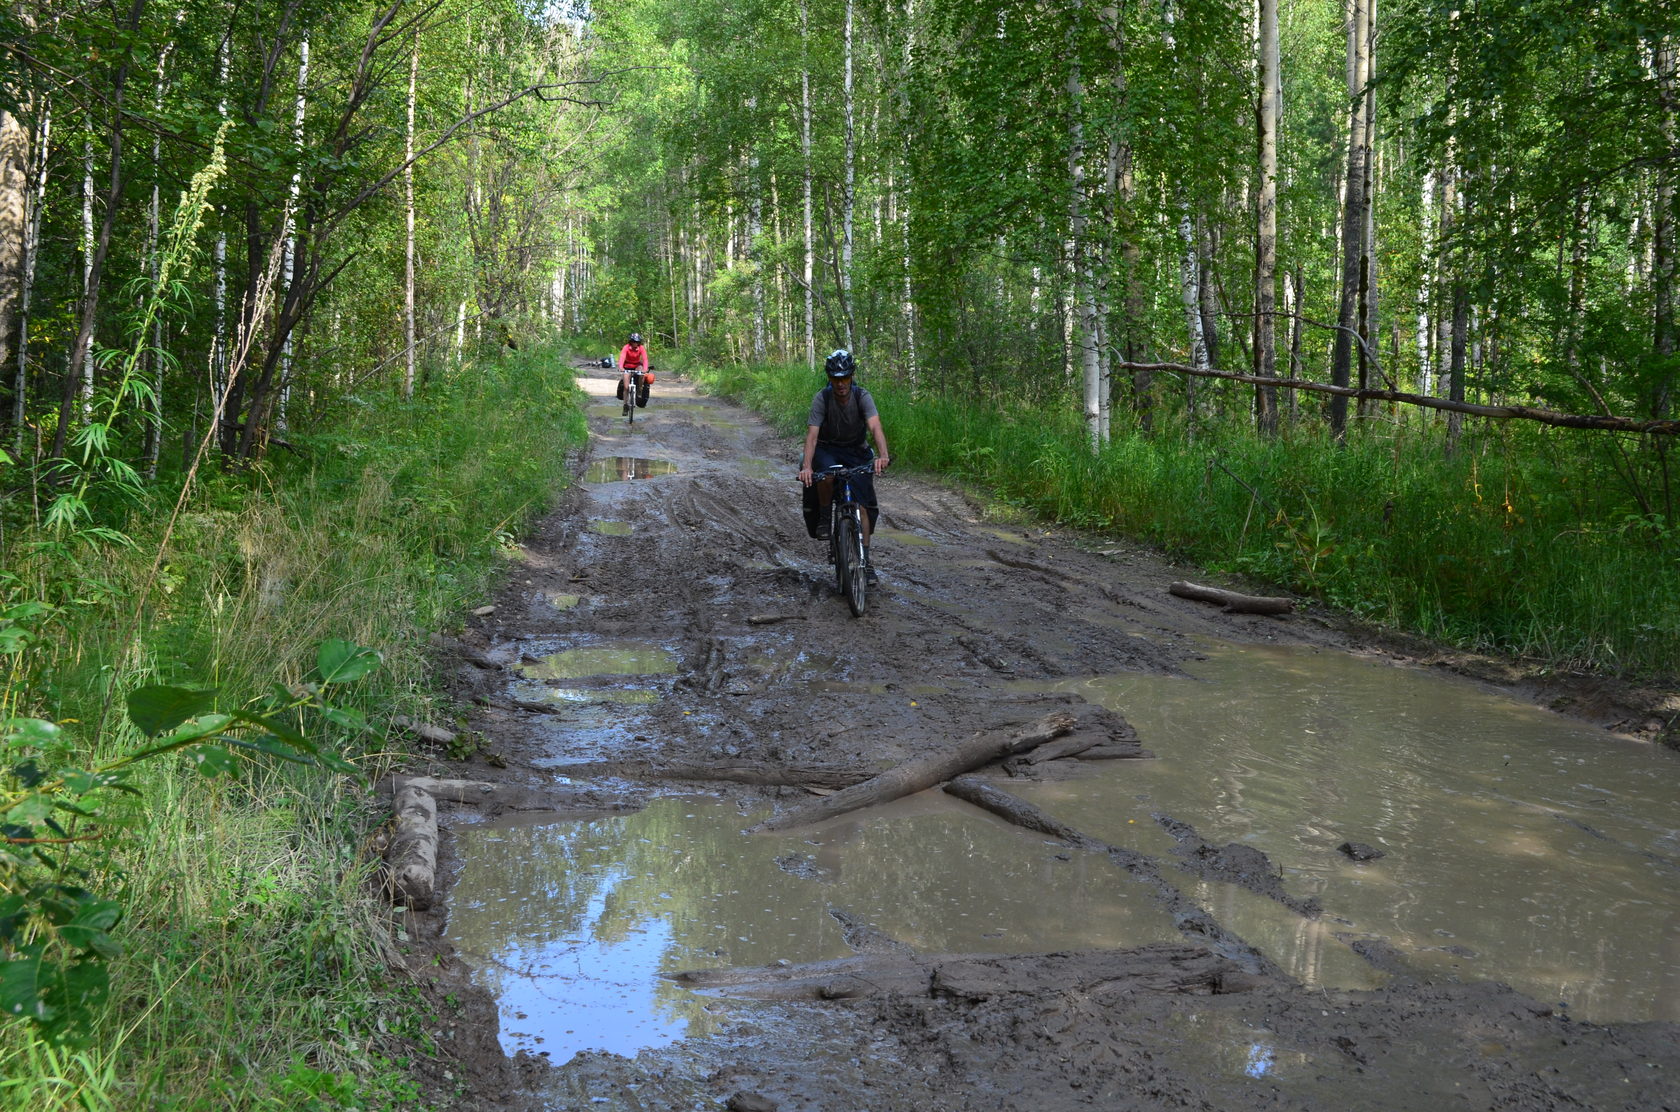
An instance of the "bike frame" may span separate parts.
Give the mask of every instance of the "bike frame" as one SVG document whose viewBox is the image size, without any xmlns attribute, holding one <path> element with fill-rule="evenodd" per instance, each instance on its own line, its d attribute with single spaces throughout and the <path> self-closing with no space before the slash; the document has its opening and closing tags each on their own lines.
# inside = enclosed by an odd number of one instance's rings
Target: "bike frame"
<svg viewBox="0 0 1680 1112">
<path fill-rule="evenodd" d="M 854 616 L 863 616 L 867 600 L 867 576 L 863 566 L 864 513 L 868 511 L 855 496 L 852 483 L 853 477 L 872 470 L 872 463 L 858 467 L 846 468 L 837 467 L 818 474 L 814 481 L 831 481 L 833 485 L 830 503 L 829 558 L 835 567 L 837 588 L 845 596 Z"/>
</svg>

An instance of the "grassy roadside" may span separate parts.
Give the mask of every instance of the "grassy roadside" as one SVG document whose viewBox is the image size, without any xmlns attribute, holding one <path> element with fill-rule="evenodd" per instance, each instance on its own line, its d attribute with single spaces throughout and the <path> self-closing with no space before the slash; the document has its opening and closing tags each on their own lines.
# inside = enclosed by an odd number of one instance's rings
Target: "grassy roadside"
<svg viewBox="0 0 1680 1112">
<path fill-rule="evenodd" d="M 0 1021 L 0 1109 L 424 1108 L 451 1095 L 415 1091 L 413 1059 L 433 1054 L 440 1020 L 401 970 L 395 918 L 372 889 L 368 836 L 383 818 L 364 784 L 400 760 L 403 741 L 388 725 L 395 713 L 437 720 L 425 656 L 426 637 L 487 596 L 513 537 L 563 484 L 567 453 L 583 444 L 586 427 L 566 359 L 538 349 L 464 367 L 408 403 L 371 397 L 321 435 L 296 435 L 297 450 L 247 474 L 206 479 L 165 541 L 171 501 L 138 508 L 122 527 L 133 545 L 62 542 L 8 528 L 0 593 L 0 715 L 52 720 L 62 729 L 61 753 L 34 753 L 32 738 L 10 738 L 6 764 L 15 790 L 20 757 L 91 765 L 133 749 L 141 739 L 120 711 L 123 694 L 147 683 L 216 689 L 218 711 L 308 679 L 321 642 L 334 638 L 379 651 L 382 666 L 342 688 L 314 738 L 357 766 L 356 777 L 259 757 L 211 780 L 173 756 L 134 766 L 134 795 L 105 803 L 99 822 L 71 829 L 100 835 L 57 855 L 58 878 L 71 877 L 122 909 L 109 934 L 122 953 L 107 957 L 109 996 L 90 997 L 84 1021 L 53 1042 L 28 1020 Z"/>
<path fill-rule="evenodd" d="M 1461 449 L 1448 459 L 1436 425 L 1372 422 L 1343 449 L 1305 427 L 1271 441 L 1240 428 L 1203 428 L 1193 441 L 1178 428 L 1147 436 L 1121 431 L 1099 452 L 1090 451 L 1076 413 L 1034 409 L 999 397 L 967 399 L 913 397 L 900 383 L 864 377 L 881 408 L 896 462 L 963 478 L 1050 521 L 1138 537 L 1215 570 L 1238 573 L 1331 603 L 1366 619 L 1479 651 L 1498 652 L 1663 683 L 1680 675 L 1680 538 L 1629 499 L 1606 452 L 1621 450 L 1605 437 L 1503 422 L 1466 427 Z M 818 379 L 802 367 L 692 368 L 708 388 L 743 401 L 797 432 Z"/>
</svg>

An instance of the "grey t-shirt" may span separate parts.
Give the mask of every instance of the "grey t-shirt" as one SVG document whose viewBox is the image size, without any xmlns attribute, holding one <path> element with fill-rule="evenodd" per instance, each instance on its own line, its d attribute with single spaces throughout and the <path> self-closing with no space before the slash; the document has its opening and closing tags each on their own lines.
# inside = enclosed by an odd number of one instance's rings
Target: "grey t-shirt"
<svg viewBox="0 0 1680 1112">
<path fill-rule="evenodd" d="M 810 408 L 807 425 L 819 427 L 818 442 L 850 446 L 866 445 L 867 421 L 879 415 L 870 393 L 862 387 L 854 384 L 846 405 L 841 405 L 835 397 L 831 387 L 826 387 L 815 394 Z"/>
</svg>

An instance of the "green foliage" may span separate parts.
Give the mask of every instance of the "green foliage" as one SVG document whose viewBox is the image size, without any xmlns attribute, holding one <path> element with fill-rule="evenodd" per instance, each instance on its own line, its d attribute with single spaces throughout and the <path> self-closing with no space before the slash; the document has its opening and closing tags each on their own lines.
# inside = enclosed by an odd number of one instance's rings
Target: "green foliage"
<svg viewBox="0 0 1680 1112">
<path fill-rule="evenodd" d="M 509 360 L 478 363 L 424 386 L 411 402 L 374 392 L 337 414 L 332 431 L 298 435 L 295 452 L 256 469 L 208 476 L 192 493 L 172 532 L 149 502 L 121 525 L 130 545 L 60 544 L 23 529 L 6 533 L 0 589 L 0 720 L 7 721 L 0 787 L 0 898 L 7 900 L 0 938 L 0 993 L 32 1020 L 0 1024 L 0 1102 L 10 1107 L 70 1108 L 63 1078 L 80 1077 L 86 1107 L 335 1107 L 338 1079 L 357 1078 L 359 1108 L 420 1107 L 403 1058 L 437 1052 L 423 1005 L 386 971 L 394 924 L 367 882 L 370 865 L 358 849 L 378 815 L 354 785 L 391 767 L 387 721 L 397 712 L 434 718 L 424 637 L 475 605 L 507 566 L 504 539 L 548 503 L 585 431 L 578 393 L 554 348 L 533 345 Z"/>
</svg>

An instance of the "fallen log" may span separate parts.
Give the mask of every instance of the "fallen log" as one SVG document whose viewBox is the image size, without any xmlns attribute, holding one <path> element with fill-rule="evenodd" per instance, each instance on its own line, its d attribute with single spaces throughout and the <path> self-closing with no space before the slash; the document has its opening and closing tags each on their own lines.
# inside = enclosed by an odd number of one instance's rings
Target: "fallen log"
<svg viewBox="0 0 1680 1112">
<path fill-rule="evenodd" d="M 1289 613 L 1294 609 L 1294 600 L 1284 597 L 1253 596 L 1178 580 L 1169 586 L 1169 592 L 1174 596 L 1222 605 L 1227 613 L 1238 613 L 1262 615 L 1279 615 Z"/>
<path fill-rule="evenodd" d="M 906 796 L 1005 757 L 1023 753 L 1071 732 L 1077 722 L 1073 715 L 1057 711 L 1011 733 L 992 731 L 980 734 L 951 749 L 908 761 L 879 775 L 803 807 L 774 816 L 749 829 L 749 833 L 779 831 L 823 821 L 851 811 Z"/>
<path fill-rule="evenodd" d="M 434 745 L 445 746 L 453 742 L 457 735 L 453 731 L 403 715 L 397 715 L 392 720 L 393 725 L 406 730 L 423 740 Z"/>
<path fill-rule="evenodd" d="M 944 955 L 923 958 L 903 955 L 865 955 L 802 965 L 686 971 L 667 975 L 684 986 L 718 996 L 767 1000 L 831 1000 L 890 995 L 976 1002 L 1017 993 L 1099 993 L 1112 996 L 1139 991 L 1203 995 L 1248 991 L 1270 982 L 1270 977 L 1246 975 L 1239 964 L 1201 945 L 1158 943 L 1132 949 L 1011 955 Z"/>
<path fill-rule="evenodd" d="M 776 765 L 748 760 L 711 762 L 623 760 L 550 766 L 546 771 L 563 776 L 592 778 L 615 777 L 632 780 L 653 781 L 675 780 L 732 782 L 763 786 L 785 786 L 827 790 L 844 789 L 869 779 L 874 773 L 868 770 L 828 764 L 800 764 Z"/>
<path fill-rule="evenodd" d="M 395 829 L 387 857 L 387 890 L 392 900 L 417 910 L 427 910 L 433 903 L 438 833 L 436 801 L 429 792 L 411 784 L 398 789 L 393 804 Z"/>
<path fill-rule="evenodd" d="M 1092 849 L 1103 848 L 1103 844 L 1045 813 L 1037 807 L 976 777 L 959 777 L 945 784 L 944 792 L 996 814 L 1017 826 L 1053 837 L 1077 848 Z"/>
</svg>

